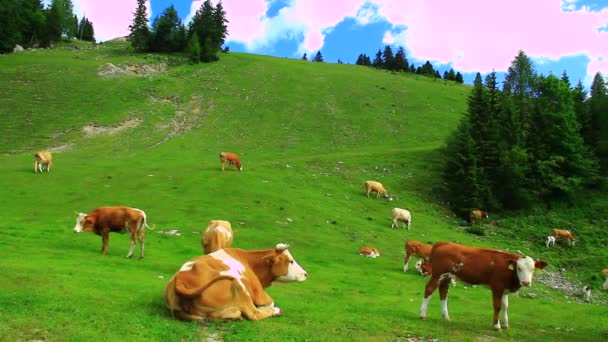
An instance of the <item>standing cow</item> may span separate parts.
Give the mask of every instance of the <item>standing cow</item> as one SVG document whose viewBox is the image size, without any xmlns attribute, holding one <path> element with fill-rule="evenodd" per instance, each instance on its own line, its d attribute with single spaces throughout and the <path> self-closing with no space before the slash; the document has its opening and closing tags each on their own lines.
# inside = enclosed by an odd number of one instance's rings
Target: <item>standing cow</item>
<svg viewBox="0 0 608 342">
<path fill-rule="evenodd" d="M 146 218 L 146 214 L 143 210 L 122 206 L 110 206 L 106 207 L 101 207 L 94 210 L 87 214 L 83 213 L 77 213 L 76 224 L 73 229 L 73 233 L 92 232 L 102 237 L 102 246 L 101 253 L 106 254 L 108 249 L 109 233 L 112 232 L 123 233 L 130 232 L 130 248 L 126 258 L 131 258 L 136 242 L 136 237 L 139 242 L 140 248 L 140 259 L 144 258 L 144 238 L 145 228 L 152 229 L 147 225 Z"/>
<path fill-rule="evenodd" d="M 219 156 L 221 164 L 221 168 L 223 172 L 226 164 L 233 165 L 237 170 L 242 171 L 243 167 L 237 154 L 230 152 L 221 152 Z"/>
<path fill-rule="evenodd" d="M 489 217 L 487 212 L 480 210 L 474 210 L 470 212 L 469 216 L 469 220 L 471 224 L 477 224 L 481 223 L 482 219 L 488 218 Z"/>
<path fill-rule="evenodd" d="M 36 173 L 39 171 L 42 173 L 44 170 L 44 166 L 49 173 L 52 165 L 52 153 L 46 150 L 42 150 L 37 152 L 34 154 L 35 160 L 34 169 Z"/>
<path fill-rule="evenodd" d="M 291 255 L 286 244 L 279 243 L 274 249 L 255 251 L 249 251 L 233 248 L 227 248 L 202 256 L 197 257 L 185 263 L 167 284 L 164 295 L 166 306 L 175 317 L 184 320 L 201 320 L 210 319 L 217 320 L 240 319 L 244 317 L 251 320 L 258 320 L 280 315 L 282 310 L 275 306 L 272 298 L 266 293 L 265 289 L 274 283 L 301 282 L 307 280 L 307 274 Z"/>
<path fill-rule="evenodd" d="M 564 239 L 568 240 L 571 245 L 575 245 L 576 241 L 573 236 L 571 232 L 569 230 L 561 229 L 552 229 L 552 235 L 556 240 L 560 239 Z"/>
<path fill-rule="evenodd" d="M 203 234 L 201 243 L 205 254 L 208 254 L 224 248 L 230 247 L 233 241 L 233 233 L 230 222 L 222 220 L 211 220 Z"/>
<path fill-rule="evenodd" d="M 381 196 L 387 198 L 389 198 L 387 192 L 384 187 L 380 182 L 368 180 L 364 184 L 364 188 L 366 192 L 368 198 L 370 197 L 370 193 L 372 192 L 376 192 L 378 198 Z"/>
<path fill-rule="evenodd" d="M 392 221 L 391 228 L 396 227 L 398 228 L 398 222 L 400 221 L 404 223 L 404 230 L 407 226 L 407 230 L 410 230 L 410 226 L 412 221 L 412 217 L 410 211 L 406 209 L 397 208 L 393 208 L 392 211 Z"/>
<path fill-rule="evenodd" d="M 498 317 L 502 309 L 502 327 L 508 328 L 508 294 L 515 292 L 522 286 L 531 286 L 534 272 L 545 268 L 547 263 L 540 260 L 534 260 L 528 256 L 522 256 L 497 250 L 471 247 L 452 243 L 438 242 L 433 245 L 430 258 L 432 269 L 432 274 L 425 288 L 424 298 L 420 310 L 420 318 L 425 320 L 429 301 L 434 291 L 439 287 L 441 303 L 441 308 L 444 319 L 450 320 L 448 312 L 447 299 L 450 280 L 455 277 L 465 283 L 485 285 L 491 289 L 494 309 L 493 322 L 494 329 L 501 330 L 501 324 Z"/>
</svg>

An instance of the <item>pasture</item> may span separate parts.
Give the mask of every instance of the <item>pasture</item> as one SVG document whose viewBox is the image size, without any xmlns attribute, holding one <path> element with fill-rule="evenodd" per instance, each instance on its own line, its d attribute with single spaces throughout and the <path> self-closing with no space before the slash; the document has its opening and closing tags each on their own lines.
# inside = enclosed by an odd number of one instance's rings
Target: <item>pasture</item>
<svg viewBox="0 0 608 342">
<path fill-rule="evenodd" d="M 104 43 L 97 50 L 86 45 L 0 56 L 0 130 L 0 276 L 0 341 L 120 340 L 145 341 L 205 340 L 209 335 L 227 341 L 406 341 L 412 337 L 422 340 L 515 340 L 596 341 L 608 339 L 607 294 L 599 291 L 603 280 L 599 270 L 608 267 L 606 205 L 603 194 L 587 194 L 585 205 L 526 213 L 504 213 L 496 227 L 489 227 L 483 238 L 465 232 L 463 221 L 451 215 L 440 201 L 442 145 L 466 109 L 469 86 L 411 75 L 401 75 L 350 65 L 337 65 L 235 53 L 222 55 L 219 63 L 189 66 L 181 57 L 132 54 L 120 43 Z M 200 233 L 211 219 L 229 220 L 235 233 L 233 247 L 264 250 L 284 241 L 297 261 L 310 274 L 307 282 L 271 286 L 267 290 L 284 315 L 256 322 L 182 322 L 171 317 L 163 305 L 163 291 L 167 282 L 185 261 L 202 253 Z M 426 321 L 417 319 L 427 278 L 417 275 L 411 260 L 409 272 L 403 273 L 403 247 L 407 238 L 425 242 L 448 241 L 525 253 L 548 262 L 547 274 L 562 273 L 571 281 L 589 283 L 594 293 L 591 304 L 539 283 L 510 296 L 510 330 L 493 332 L 490 290 L 459 285 L 450 290 L 449 305 L 452 322 L 442 320 L 437 293 L 431 300 Z M 128 235 L 111 234 L 108 255 L 101 255 L 101 238 L 90 233 L 74 234 L 75 211 L 86 212 L 103 205 L 127 205 L 145 210 L 153 230 L 146 231 L 146 257 L 142 260 L 124 258 L 129 248 Z M 157 75 L 102 78 L 97 73 L 104 64 L 153 63 L 167 63 L 167 71 Z M 556 247 L 546 248 L 543 240 L 557 224 L 582 235 L 574 248 L 559 242 Z M 34 174 L 34 151 L 44 148 L 54 150 L 51 173 Z M 413 218 L 410 231 L 390 228 L 392 207 L 409 208 Z M 365 180 L 382 181 L 393 201 L 366 197 L 362 187 Z M 222 173 L 218 156 L 221 151 L 238 152 L 244 166 L 241 173 L 229 167 Z M 357 255 L 362 245 L 377 247 L 382 255 L 374 260 Z M 171 228 L 181 231 L 177 237 L 160 233 Z"/>
</svg>

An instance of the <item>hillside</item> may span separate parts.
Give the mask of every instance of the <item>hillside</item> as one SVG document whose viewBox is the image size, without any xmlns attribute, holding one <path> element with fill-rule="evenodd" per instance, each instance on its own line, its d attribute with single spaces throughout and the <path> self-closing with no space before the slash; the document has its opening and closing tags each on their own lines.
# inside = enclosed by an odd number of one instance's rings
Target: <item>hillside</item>
<svg viewBox="0 0 608 342">
<path fill-rule="evenodd" d="M 80 45 L 0 56 L 0 116 L 3 123 L 0 141 L 0 250 L 2 282 L 0 288 L 0 340 L 201 340 L 211 333 L 227 341 L 277 340 L 346 341 L 406 340 L 410 337 L 456 341 L 473 339 L 532 340 L 540 333 L 551 340 L 605 340 L 608 336 L 608 318 L 605 314 L 606 294 L 600 292 L 602 279 L 596 270 L 607 267 L 602 228 L 607 225 L 603 197 L 595 194 L 585 207 L 491 218 L 500 222 L 482 238 L 464 232 L 464 224 L 449 213 L 439 200 L 441 148 L 465 111 L 469 86 L 407 74 L 397 74 L 351 65 L 338 65 L 236 53 L 224 54 L 218 64 L 188 65 L 181 57 L 132 54 L 120 41 L 92 47 Z M 268 249 L 283 241 L 291 245 L 290 251 L 309 274 L 308 282 L 269 287 L 268 292 L 285 315 L 257 322 L 188 323 L 175 320 L 165 311 L 162 294 L 167 281 L 186 260 L 201 254 L 200 232 L 212 218 L 229 220 L 235 231 L 234 248 Z M 547 260 L 549 276 L 567 267 L 566 278 L 592 283 L 594 299 L 590 304 L 539 283 L 510 297 L 511 329 L 498 333 L 491 330 L 491 295 L 487 288 L 458 286 L 450 291 L 451 322 L 442 321 L 437 294 L 431 300 L 428 319 L 420 322 L 418 314 L 426 279 L 411 271 L 403 273 L 403 244 L 407 238 L 426 242 L 447 241 L 518 251 Z M 146 258 L 141 261 L 124 259 L 129 244 L 127 235 L 111 234 L 108 255 L 100 255 L 101 239 L 91 233 L 74 234 L 75 212 L 86 212 L 100 206 L 121 204 L 144 209 L 154 230 L 146 232 Z M 563 243 L 548 251 L 542 239 L 554 224 L 572 225 L 581 222 L 591 237 L 572 248 Z M 118 67 L 162 63 L 167 70 L 148 76 L 99 76 L 109 63 Z M 43 175 L 33 173 L 33 153 L 42 147 L 55 151 L 53 171 Z M 411 231 L 390 229 L 391 207 L 409 208 L 414 216 Z M 383 182 L 394 201 L 364 197 L 362 183 L 370 178 Z M 221 172 L 218 156 L 222 150 L 239 153 L 245 170 Z M 371 260 L 356 254 L 362 244 L 378 247 L 382 256 Z M 179 229 L 181 236 L 161 235 L 160 230 Z"/>
</svg>

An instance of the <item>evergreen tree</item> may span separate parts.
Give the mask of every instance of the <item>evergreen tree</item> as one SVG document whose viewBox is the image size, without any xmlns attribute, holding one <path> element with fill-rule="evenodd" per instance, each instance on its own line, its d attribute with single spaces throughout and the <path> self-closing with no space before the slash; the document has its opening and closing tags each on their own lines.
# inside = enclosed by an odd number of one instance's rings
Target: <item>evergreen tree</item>
<svg viewBox="0 0 608 342">
<path fill-rule="evenodd" d="M 199 44 L 201 48 L 201 62 L 211 62 L 219 59 L 218 55 L 227 33 L 225 13 L 219 1 L 218 6 L 214 8 L 210 0 L 206 0 L 196 13 L 190 23 L 188 31 L 190 37 L 195 31 L 199 38 Z"/>
<path fill-rule="evenodd" d="M 61 12 L 62 22 L 62 33 L 69 38 L 72 38 L 76 36 L 76 30 L 78 21 L 73 12 L 73 4 L 71 0 L 53 0 L 56 1 L 60 1 L 63 7 Z"/>
<path fill-rule="evenodd" d="M 8 0 L 0 6 L 0 31 L 0 53 L 11 52 L 16 44 L 21 44 L 23 40 L 19 19 L 20 15 L 20 8 L 18 0 Z"/>
<path fill-rule="evenodd" d="M 93 25 L 92 24 L 86 17 L 83 17 L 80 22 L 79 24 L 78 31 L 79 39 L 84 41 L 88 41 L 95 42 Z"/>
<path fill-rule="evenodd" d="M 394 70 L 401 71 L 409 71 L 409 67 L 408 62 L 405 51 L 403 47 L 399 47 L 394 57 Z"/>
<path fill-rule="evenodd" d="M 588 139 L 591 143 L 592 148 L 600 162 L 603 174 L 608 174 L 608 89 L 606 88 L 606 84 L 602 75 L 598 72 L 594 77 L 591 87 L 590 95 L 591 96 L 588 101 L 589 108 L 591 133 Z"/>
<path fill-rule="evenodd" d="M 504 83 L 503 90 L 508 96 L 512 103 L 511 109 L 514 110 L 510 113 L 513 117 L 514 129 L 514 135 L 515 143 L 524 145 L 529 133 L 530 117 L 530 100 L 533 96 L 537 76 L 531 61 L 523 51 L 519 51 L 518 55 L 512 63 L 508 70 Z"/>
<path fill-rule="evenodd" d="M 593 134 L 593 128 L 591 125 L 591 120 L 589 108 L 587 105 L 587 96 L 588 94 L 583 86 L 582 82 L 579 81 L 576 86 L 572 91 L 573 101 L 573 105 L 575 113 L 576 113 L 580 128 L 580 134 L 586 146 L 592 150 L 594 149 L 593 140 L 592 138 Z"/>
<path fill-rule="evenodd" d="M 196 31 L 194 31 L 192 35 L 190 37 L 188 41 L 187 50 L 189 57 L 190 61 L 193 63 L 198 63 L 200 62 L 201 54 L 201 48 L 199 43 L 199 39 L 198 35 Z"/>
<path fill-rule="evenodd" d="M 166 9 L 161 15 L 154 20 L 150 43 L 150 50 L 158 52 L 171 52 L 183 50 L 183 37 L 180 37 L 180 31 L 182 24 L 173 5 Z"/>
<path fill-rule="evenodd" d="M 215 25 L 215 33 L 216 37 L 215 37 L 214 41 L 219 50 L 224 43 L 228 33 L 228 21 L 226 17 L 226 13 L 223 7 L 221 0 L 219 0 L 213 12 L 213 18 Z"/>
<path fill-rule="evenodd" d="M 417 69 L 414 64 L 410 64 L 410 72 L 413 73 L 417 73 Z"/>
<path fill-rule="evenodd" d="M 137 7 L 136 11 L 134 15 L 133 23 L 129 26 L 130 32 L 129 36 L 129 40 L 131 44 L 135 51 L 147 51 L 149 47 L 150 38 L 151 34 L 149 29 L 148 24 L 147 10 L 145 5 L 146 1 L 144 0 L 137 0 Z"/>
<path fill-rule="evenodd" d="M 564 70 L 562 74 L 561 80 L 566 84 L 568 88 L 571 88 L 571 84 L 568 76 L 566 70 Z"/>
<path fill-rule="evenodd" d="M 445 72 L 444 70 L 443 79 L 448 80 L 450 79 L 449 76 L 447 69 Z"/>
<path fill-rule="evenodd" d="M 378 51 L 375 58 L 372 63 L 372 67 L 373 66 L 377 68 L 383 68 L 382 50 L 379 50 Z"/>
<path fill-rule="evenodd" d="M 456 74 L 453 68 L 451 68 L 448 72 L 448 78 L 446 78 L 453 81 L 457 81 L 457 79 Z M 462 75 L 461 76 L 462 78 Z"/>
<path fill-rule="evenodd" d="M 61 39 L 62 29 L 62 18 L 61 13 L 63 9 L 61 4 L 57 1 L 53 1 L 50 7 L 47 12 L 46 19 L 46 37 L 50 46 L 50 43 L 59 41 Z"/>
<path fill-rule="evenodd" d="M 301 58 L 301 60 L 306 61 L 308 60 L 307 55 L 307 54 L 305 51 L 303 55 Z"/>
<path fill-rule="evenodd" d="M 323 55 L 322 57 L 321 51 L 320 52 L 319 50 L 315 56 L 312 61 L 315 62 L 324 62 Z"/>
<path fill-rule="evenodd" d="M 391 48 L 390 45 L 386 45 L 382 54 L 382 67 L 387 70 L 395 70 L 394 56 Z"/>
<path fill-rule="evenodd" d="M 460 72 L 457 72 L 454 79 L 455 81 L 462 84 L 464 83 L 463 76 Z"/>
</svg>

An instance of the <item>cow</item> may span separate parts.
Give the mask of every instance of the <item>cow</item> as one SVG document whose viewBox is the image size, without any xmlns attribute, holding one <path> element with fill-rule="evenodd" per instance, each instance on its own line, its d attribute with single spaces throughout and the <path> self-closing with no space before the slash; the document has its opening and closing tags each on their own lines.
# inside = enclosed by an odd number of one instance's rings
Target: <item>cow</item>
<svg viewBox="0 0 608 342">
<path fill-rule="evenodd" d="M 143 210 L 122 206 L 109 206 L 98 208 L 88 213 L 77 213 L 76 224 L 73 229 L 73 233 L 92 232 L 102 237 L 102 245 L 101 254 L 107 254 L 109 237 L 110 232 L 123 233 L 130 232 L 130 248 L 126 258 L 131 258 L 136 242 L 136 237 L 139 242 L 140 248 L 140 259 L 144 258 L 144 238 L 145 228 L 151 229 L 147 224 L 146 214 Z"/>
<path fill-rule="evenodd" d="M 52 164 L 52 153 L 46 150 L 42 150 L 37 152 L 36 152 L 34 156 L 35 158 L 34 169 L 36 174 L 39 170 L 42 174 L 45 166 L 47 172 L 51 172 L 50 171 Z"/>
<path fill-rule="evenodd" d="M 375 258 L 381 255 L 380 254 L 378 249 L 374 247 L 363 246 L 360 250 L 359 253 L 360 255 L 369 257 L 374 258 Z"/>
<path fill-rule="evenodd" d="M 241 319 L 258 320 L 280 315 L 282 310 L 275 306 L 272 298 L 266 293 L 265 289 L 275 283 L 300 282 L 307 280 L 307 273 L 294 259 L 288 250 L 288 245 L 279 242 L 274 249 L 251 251 L 234 248 L 225 248 L 203 256 L 196 257 L 183 264 L 179 270 L 171 279 L 165 288 L 164 297 L 166 306 L 175 317 L 182 320 L 220 320 Z"/>
<path fill-rule="evenodd" d="M 426 260 L 427 259 L 420 259 L 416 262 L 415 266 L 416 270 L 418 270 L 421 276 L 430 276 L 432 273 L 432 267 L 431 262 Z"/>
<path fill-rule="evenodd" d="M 603 285 L 603 290 L 608 290 L 608 269 L 603 269 L 602 272 L 606 277 L 605 281 Z"/>
<path fill-rule="evenodd" d="M 368 198 L 370 197 L 370 193 L 372 192 L 376 192 L 378 198 L 381 196 L 385 198 L 389 198 L 387 192 L 384 187 L 380 182 L 368 180 L 364 184 L 364 188 L 366 192 Z"/>
<path fill-rule="evenodd" d="M 547 236 L 546 241 L 546 246 L 548 249 L 549 245 L 555 246 L 556 238 L 553 236 Z"/>
<path fill-rule="evenodd" d="M 583 288 L 583 296 L 586 301 L 589 302 L 591 301 L 591 287 L 589 285 L 585 285 Z"/>
<path fill-rule="evenodd" d="M 552 229 L 552 235 L 556 240 L 559 239 L 564 239 L 568 240 L 571 245 L 575 245 L 576 241 L 573 236 L 571 232 L 569 230 L 561 229 Z"/>
<path fill-rule="evenodd" d="M 391 227 L 392 228 L 396 226 L 398 229 L 398 221 L 402 221 L 404 225 L 404 230 L 407 226 L 407 230 L 410 230 L 410 226 L 412 221 L 412 217 L 410 211 L 406 209 L 397 208 L 393 208 L 392 211 L 392 218 L 393 216 Z"/>
<path fill-rule="evenodd" d="M 230 152 L 221 152 L 219 156 L 221 163 L 221 168 L 223 172 L 226 164 L 233 165 L 237 170 L 242 171 L 243 167 L 237 154 Z"/>
<path fill-rule="evenodd" d="M 233 241 L 233 234 L 230 222 L 221 220 L 211 220 L 208 225 L 202 236 L 201 244 L 203 248 L 205 254 L 208 254 L 224 248 L 230 247 Z"/>
<path fill-rule="evenodd" d="M 410 259 L 414 255 L 419 257 L 428 259 L 431 254 L 432 245 L 416 241 L 410 240 L 405 243 L 405 249 L 406 255 L 404 259 L 404 269 L 403 267 L 404 272 L 407 272 Z"/>
<path fill-rule="evenodd" d="M 547 265 L 546 261 L 534 260 L 528 256 L 523 256 L 493 249 L 479 248 L 444 242 L 438 242 L 433 245 L 431 254 L 432 274 L 425 287 L 424 297 L 420 310 L 420 318 L 425 320 L 427 313 L 427 307 L 432 294 L 439 287 L 442 314 L 445 320 L 450 320 L 448 312 L 447 299 L 450 279 L 454 277 L 466 283 L 485 285 L 491 289 L 492 293 L 494 311 L 493 320 L 493 326 L 495 330 L 501 330 L 501 323 L 498 318 L 502 308 L 501 320 L 505 329 L 509 327 L 507 311 L 508 307 L 508 294 L 515 292 L 522 286 L 531 286 L 534 272 L 544 269 Z"/>
<path fill-rule="evenodd" d="M 489 217 L 488 213 L 484 211 L 480 210 L 472 210 L 469 215 L 469 220 L 471 224 L 478 224 L 482 221 L 481 220 Z"/>
</svg>

